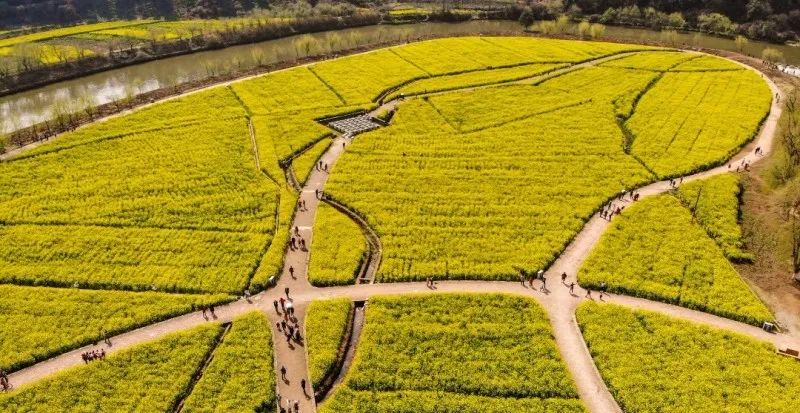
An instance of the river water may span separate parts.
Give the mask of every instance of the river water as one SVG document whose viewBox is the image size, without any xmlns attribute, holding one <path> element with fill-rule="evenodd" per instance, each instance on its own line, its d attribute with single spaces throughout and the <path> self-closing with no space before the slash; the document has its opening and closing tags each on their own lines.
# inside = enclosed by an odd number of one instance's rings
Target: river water
<svg viewBox="0 0 800 413">
<path fill-rule="evenodd" d="M 522 32 L 521 26 L 511 21 L 470 21 L 461 23 L 425 23 L 402 25 L 380 25 L 303 35 L 168 58 L 107 71 L 0 98 L 0 130 L 10 131 L 50 119 L 54 112 L 76 111 L 88 104 L 97 105 L 157 89 L 232 71 L 321 53 L 348 49 L 353 47 L 434 35 L 438 36 L 497 32 L 513 34 Z M 693 33 L 680 33 L 674 38 L 675 46 L 688 45 L 727 50 L 739 51 L 733 40 Z M 605 37 L 631 42 L 666 41 L 665 34 L 652 30 L 608 26 L 605 33 Z M 800 48 L 750 41 L 742 51 L 753 56 L 760 56 L 763 48 L 772 47 L 782 52 L 788 64 L 800 65 Z"/>
</svg>

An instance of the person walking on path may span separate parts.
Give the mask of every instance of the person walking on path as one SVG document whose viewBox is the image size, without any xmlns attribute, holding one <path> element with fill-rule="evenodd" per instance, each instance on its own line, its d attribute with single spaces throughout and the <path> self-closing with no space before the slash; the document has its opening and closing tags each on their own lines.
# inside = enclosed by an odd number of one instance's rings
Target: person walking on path
<svg viewBox="0 0 800 413">
<path fill-rule="evenodd" d="M 569 284 L 569 290 L 570 294 L 574 294 L 574 289 L 575 283 L 573 282 Z"/>
<path fill-rule="evenodd" d="M 101 328 L 100 331 L 100 336 L 102 339 L 102 340 L 106 345 L 111 346 L 111 342 L 109 337 L 108 336 L 107 331 L 103 328 Z"/>
<path fill-rule="evenodd" d="M 525 276 L 523 272 L 520 272 L 519 278 L 522 286 L 525 287 Z"/>
<path fill-rule="evenodd" d="M 292 278 L 295 279 L 294 270 L 293 266 L 290 266 L 289 269 L 289 273 Z"/>
<path fill-rule="evenodd" d="M 546 278 L 544 274 L 542 274 L 541 278 L 542 284 L 540 287 L 540 291 L 546 291 Z"/>
<path fill-rule="evenodd" d="M 589 289 L 587 288 L 585 297 L 590 299 L 592 298 L 591 295 L 591 289 Z"/>
<path fill-rule="evenodd" d="M 217 317 L 215 313 L 215 309 L 214 305 L 210 305 L 209 310 L 210 313 L 215 320 Z"/>
<path fill-rule="evenodd" d="M 565 283 L 567 276 L 566 272 L 562 272 L 561 279 L 562 284 L 566 284 Z"/>
<path fill-rule="evenodd" d="M 289 287 L 285 287 L 285 291 L 286 299 L 289 299 L 290 289 Z"/>
<path fill-rule="evenodd" d="M 301 379 L 300 384 L 303 394 L 307 396 L 306 385 L 306 381 L 305 378 Z"/>
<path fill-rule="evenodd" d="M 281 378 L 286 382 L 288 382 L 287 377 L 287 371 L 286 367 L 282 365 L 280 370 L 281 374 Z"/>
<path fill-rule="evenodd" d="M 602 300 L 606 291 L 607 287 L 607 285 L 603 280 L 600 285 L 600 293 L 599 298 Z"/>
</svg>

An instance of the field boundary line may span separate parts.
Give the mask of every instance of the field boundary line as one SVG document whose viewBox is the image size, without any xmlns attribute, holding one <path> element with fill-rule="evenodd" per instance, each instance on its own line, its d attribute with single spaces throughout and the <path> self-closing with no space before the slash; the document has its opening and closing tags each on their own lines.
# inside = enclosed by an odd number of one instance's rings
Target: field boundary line
<svg viewBox="0 0 800 413">
<path fill-rule="evenodd" d="M 402 60 L 414 67 L 418 69 L 427 75 L 428 76 L 423 78 L 429 78 L 435 76 L 427 70 L 420 66 L 416 63 L 406 58 L 398 53 L 394 50 L 394 47 L 393 47 L 386 49 L 388 50 L 393 54 Z"/>
<path fill-rule="evenodd" d="M 180 413 L 182 410 L 185 402 L 192 394 L 196 385 L 202 378 L 205 371 L 212 362 L 215 354 L 219 346 L 223 344 L 225 338 L 229 332 L 232 326 L 232 323 L 227 323 L 222 326 L 223 330 L 219 333 L 215 342 L 207 354 L 202 362 L 195 371 L 185 391 L 177 401 L 173 408 L 169 410 L 175 413 Z"/>
<path fill-rule="evenodd" d="M 339 99 L 343 106 L 349 105 L 348 103 L 341 94 L 337 91 L 324 79 L 315 71 L 312 65 L 309 65 L 305 68 L 314 75 L 323 85 Z"/>
</svg>

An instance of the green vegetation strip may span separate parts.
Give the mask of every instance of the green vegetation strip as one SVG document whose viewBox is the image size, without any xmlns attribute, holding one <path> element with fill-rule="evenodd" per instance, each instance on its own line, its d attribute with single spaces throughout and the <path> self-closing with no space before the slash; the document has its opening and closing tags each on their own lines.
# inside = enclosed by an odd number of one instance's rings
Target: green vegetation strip
<svg viewBox="0 0 800 413">
<path fill-rule="evenodd" d="M 345 356 L 340 351 L 353 305 L 349 299 L 341 299 L 319 300 L 314 301 L 308 306 L 305 326 L 309 368 L 311 381 L 314 389 L 318 392 L 320 383 L 333 372 L 338 356 Z"/>
<path fill-rule="evenodd" d="M 213 358 L 182 407 L 182 412 L 213 412 L 268 411 L 275 409 L 276 374 L 273 361 L 273 348 L 270 322 L 262 312 L 252 312 L 234 320 L 231 328 L 214 352 Z"/>
<path fill-rule="evenodd" d="M 309 267 L 309 281 L 316 286 L 346 285 L 355 283 L 361 265 L 366 258 L 368 246 L 360 227 L 349 217 L 329 205 L 323 203 L 319 205 L 315 219 L 314 234 L 312 240 Z"/>
<path fill-rule="evenodd" d="M 300 184 L 304 185 L 312 171 L 315 167 L 320 157 L 325 153 L 332 143 L 331 139 L 327 138 L 324 138 L 311 146 L 304 152 L 292 160 L 292 167 Z"/>
</svg>

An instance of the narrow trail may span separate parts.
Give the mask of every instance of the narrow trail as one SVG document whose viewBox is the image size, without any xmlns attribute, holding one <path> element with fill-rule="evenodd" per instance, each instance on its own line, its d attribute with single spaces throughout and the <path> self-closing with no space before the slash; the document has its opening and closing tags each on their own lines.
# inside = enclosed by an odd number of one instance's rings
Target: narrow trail
<svg viewBox="0 0 800 413">
<path fill-rule="evenodd" d="M 320 195 L 327 181 L 329 172 L 313 168 L 301 190 L 299 202 L 304 202 L 305 208 L 297 208 L 291 229 L 292 236 L 298 240 L 302 239 L 305 243 L 306 249 L 289 249 L 286 254 L 282 274 L 271 296 L 281 294 L 294 304 L 296 318 L 295 326 L 304 332 L 305 307 L 309 300 L 301 301 L 295 297 L 315 291 L 308 280 L 308 267 L 313 234 L 312 230 L 320 200 Z M 297 343 L 291 344 L 286 340 L 283 332 L 278 330 L 275 323 L 287 320 L 275 311 L 273 303 L 272 308 L 265 309 L 271 317 L 275 342 L 275 355 L 277 371 L 285 366 L 289 380 L 283 380 L 279 376 L 277 382 L 277 394 L 284 400 L 298 400 L 301 412 L 312 412 L 317 410 L 308 369 L 307 352 L 304 346 Z M 334 139 L 327 151 L 318 160 L 328 165 L 328 171 L 332 170 L 336 162 L 345 149 L 348 139 L 343 136 Z M 300 385 L 301 379 L 307 382 L 305 392 Z"/>
<path fill-rule="evenodd" d="M 80 356 L 82 352 L 101 347 L 111 353 L 182 330 L 214 320 L 224 322 L 256 308 L 268 314 L 273 323 L 276 369 L 287 367 L 287 381 L 283 381 L 278 372 L 277 390 L 282 400 L 299 400 L 301 412 L 314 412 L 316 408 L 310 383 L 304 393 L 299 384 L 302 378 L 309 383 L 307 350 L 300 344 L 287 345 L 284 334 L 274 326 L 284 318 L 273 308 L 273 300 L 290 297 L 298 324 L 303 332 L 306 306 L 313 299 L 347 297 L 353 300 L 366 300 L 375 295 L 390 294 L 428 294 L 438 292 L 510 293 L 534 297 L 547 312 L 562 357 L 576 382 L 580 396 L 592 413 L 621 412 L 598 372 L 575 321 L 575 310 L 580 303 L 589 299 L 579 286 L 573 295 L 566 285 L 576 280 L 577 271 L 609 225 L 609 221 L 601 218 L 598 213 L 591 218 L 545 274 L 549 289 L 542 289 L 538 280 L 532 289 L 517 282 L 466 281 L 438 281 L 434 289 L 427 288 L 423 282 L 380 284 L 363 284 L 341 287 L 315 288 L 308 281 L 309 249 L 287 250 L 283 271 L 276 287 L 253 296 L 250 301 L 241 300 L 216 308 L 216 319 L 205 319 L 199 311 L 137 329 L 111 338 L 111 345 L 88 346 L 52 358 L 11 374 L 10 379 L 13 385 L 20 387 L 64 369 L 82 364 Z M 608 295 L 601 301 L 658 312 L 678 318 L 729 330 L 771 343 L 779 348 L 800 347 L 800 336 L 797 332 L 770 334 L 754 326 L 669 304 L 620 295 Z M 306 208 L 297 210 L 292 227 L 293 235 L 310 247 L 313 234 L 312 229 L 319 203 L 317 192 L 323 190 L 329 173 L 313 169 L 301 192 L 300 200 L 305 202 Z M 770 112 L 756 138 L 730 161 L 734 165 L 745 160 L 752 164 L 762 157 L 754 154 L 754 149 L 759 146 L 765 155 L 770 152 L 781 111 L 780 105 L 773 99 Z M 337 137 L 320 159 L 329 165 L 329 172 L 346 149 L 347 138 Z M 662 194 L 673 189 L 667 180 L 635 189 L 642 197 Z M 684 183 L 729 172 L 728 165 L 684 177 Z M 766 78 L 773 95 L 781 93 L 775 84 Z M 611 202 L 620 206 L 632 202 L 627 199 Z M 568 275 L 565 285 L 559 282 L 562 271 Z M 393 100 L 385 105 L 397 105 Z"/>
</svg>

